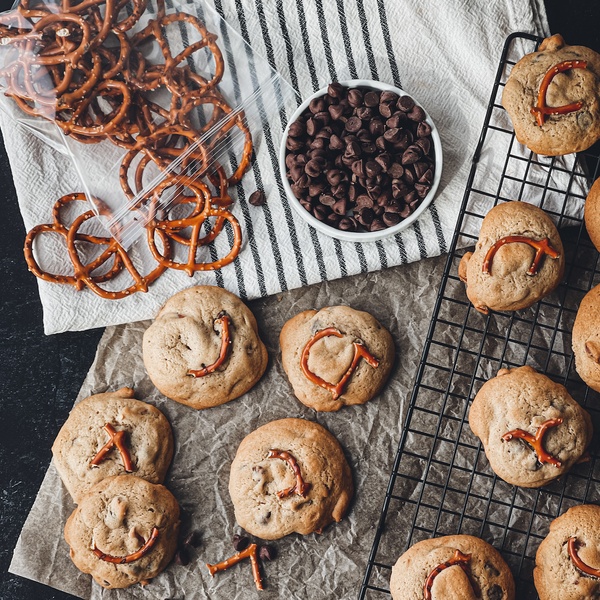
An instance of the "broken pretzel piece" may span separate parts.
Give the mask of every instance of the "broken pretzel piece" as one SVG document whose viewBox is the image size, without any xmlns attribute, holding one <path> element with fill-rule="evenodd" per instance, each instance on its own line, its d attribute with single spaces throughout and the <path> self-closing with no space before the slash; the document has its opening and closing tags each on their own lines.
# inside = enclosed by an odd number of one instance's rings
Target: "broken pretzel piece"
<svg viewBox="0 0 600 600">
<path fill-rule="evenodd" d="M 537 459 L 541 464 L 549 463 L 558 468 L 562 466 L 561 462 L 546 451 L 543 446 L 543 442 L 544 436 L 548 429 L 558 426 L 563 422 L 563 418 L 556 418 L 545 421 L 541 426 L 537 428 L 535 436 L 521 429 L 516 429 L 508 432 L 502 436 L 502 440 L 509 441 L 514 438 L 522 439 L 530 445 L 536 453 Z"/>
<path fill-rule="evenodd" d="M 459 550 L 455 550 L 453 557 L 449 560 L 439 565 L 432 570 L 428 576 L 424 585 L 424 596 L 425 600 L 432 600 L 432 589 L 435 578 L 445 569 L 456 565 L 463 569 L 463 570 L 468 576 L 469 562 L 471 558 L 471 554 L 464 554 Z"/>
<path fill-rule="evenodd" d="M 524 243 L 529 245 L 535 249 L 536 253 L 533 261 L 526 274 L 533 276 L 537 273 L 543 256 L 547 255 L 554 259 L 560 258 L 560 253 L 551 246 L 549 237 L 538 241 L 524 236 L 518 236 L 514 235 L 501 238 L 490 247 L 485 256 L 482 267 L 483 274 L 490 274 L 491 267 L 493 258 L 500 247 L 509 243 Z"/>
<path fill-rule="evenodd" d="M 217 370 L 226 360 L 229 355 L 231 345 L 230 324 L 231 320 L 224 310 L 222 311 L 214 322 L 215 325 L 220 323 L 221 327 L 221 346 L 219 356 L 216 361 L 209 365 L 197 370 L 188 370 L 187 374 L 197 378 L 205 376 Z"/>
<path fill-rule="evenodd" d="M 225 570 L 243 560 L 247 558 L 250 558 L 253 576 L 257 590 L 264 590 L 257 555 L 257 546 L 254 542 L 244 550 L 223 561 L 213 565 L 207 563 L 207 567 L 211 575 L 214 577 L 215 573 Z"/>
<path fill-rule="evenodd" d="M 568 554 L 576 568 L 583 573 L 592 577 L 600 579 L 600 569 L 591 567 L 584 562 L 578 555 L 578 549 L 581 544 L 575 536 L 568 539 Z"/>
<path fill-rule="evenodd" d="M 300 468 L 294 456 L 290 452 L 273 449 L 269 451 L 267 458 L 278 458 L 287 462 L 292 469 L 296 477 L 296 483 L 290 487 L 277 492 L 277 496 L 282 499 L 295 493 L 305 498 L 311 488 L 311 484 L 304 482 L 302 477 Z"/>
<path fill-rule="evenodd" d="M 89 466 L 97 466 L 103 461 L 110 450 L 114 447 L 118 449 L 122 459 L 125 471 L 129 473 L 135 470 L 128 450 L 124 443 L 124 439 L 126 435 L 126 430 L 116 431 L 110 423 L 106 423 L 103 429 L 105 430 L 109 437 L 109 441 L 101 448 L 91 462 Z"/>
<path fill-rule="evenodd" d="M 329 391 L 332 395 L 333 400 L 337 400 L 344 392 L 347 383 L 356 369 L 361 358 L 364 358 L 371 367 L 376 368 L 379 366 L 379 360 L 372 355 L 361 340 L 356 340 L 353 342 L 354 350 L 354 356 L 352 362 L 347 370 L 336 385 L 326 381 L 311 371 L 308 366 L 308 362 L 311 348 L 316 342 L 322 338 L 332 336 L 340 338 L 344 336 L 337 328 L 329 327 L 316 332 L 309 340 L 304 348 L 301 358 L 301 369 L 306 378 L 313 383 Z"/>
<path fill-rule="evenodd" d="M 101 560 L 115 564 L 128 564 L 140 559 L 148 553 L 154 546 L 159 536 L 159 530 L 157 527 L 153 527 L 149 538 L 140 549 L 133 553 L 122 557 L 115 556 L 102 552 L 94 546 L 93 553 Z"/>
</svg>

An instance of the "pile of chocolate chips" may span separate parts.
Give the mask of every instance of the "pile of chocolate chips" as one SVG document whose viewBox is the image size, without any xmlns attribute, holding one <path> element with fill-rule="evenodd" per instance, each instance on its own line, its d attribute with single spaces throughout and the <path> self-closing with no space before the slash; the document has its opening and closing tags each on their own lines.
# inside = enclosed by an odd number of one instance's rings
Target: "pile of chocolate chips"
<svg viewBox="0 0 600 600">
<path fill-rule="evenodd" d="M 390 91 L 382 91 L 367 87 L 347 88 L 338 83 L 331 83 L 326 94 L 314 99 L 296 121 L 290 125 L 286 142 L 286 158 L 287 176 L 294 194 L 304 208 L 319 220 L 335 228 L 348 231 L 378 231 L 395 225 L 412 213 L 431 189 L 435 168 L 435 157 L 430 125 L 426 121 L 425 112 L 407 95 L 402 96 Z"/>
</svg>

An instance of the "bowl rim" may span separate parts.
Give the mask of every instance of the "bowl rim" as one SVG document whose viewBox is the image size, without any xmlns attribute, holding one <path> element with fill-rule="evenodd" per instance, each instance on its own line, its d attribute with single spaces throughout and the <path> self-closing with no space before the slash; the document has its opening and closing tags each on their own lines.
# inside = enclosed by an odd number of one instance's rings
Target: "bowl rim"
<svg viewBox="0 0 600 600">
<path fill-rule="evenodd" d="M 396 86 L 375 80 L 356 79 L 338 81 L 346 88 L 368 87 L 382 91 L 392 91 L 401 96 L 409 95 L 425 113 L 426 117 L 425 121 L 432 127 L 431 136 L 435 151 L 435 171 L 431 189 L 414 212 L 394 226 L 375 232 L 353 232 L 340 230 L 320 221 L 305 209 L 293 193 L 286 174 L 288 169 L 285 164 L 286 150 L 286 142 L 290 127 L 308 106 L 312 100 L 326 94 L 328 89 L 329 85 L 308 96 L 298 107 L 290 117 L 284 131 L 279 151 L 279 170 L 283 186 L 291 206 L 302 219 L 318 231 L 330 237 L 344 241 L 359 242 L 374 242 L 394 235 L 410 227 L 422 214 L 432 202 L 439 186 L 441 178 L 443 163 L 443 158 L 441 140 L 436 126 L 429 114 L 418 100 L 411 94 Z"/>
</svg>

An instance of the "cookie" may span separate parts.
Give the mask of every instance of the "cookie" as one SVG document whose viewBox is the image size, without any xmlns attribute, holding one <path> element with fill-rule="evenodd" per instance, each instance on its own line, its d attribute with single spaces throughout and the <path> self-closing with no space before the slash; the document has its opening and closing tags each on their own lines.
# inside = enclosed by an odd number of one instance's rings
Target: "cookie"
<svg viewBox="0 0 600 600">
<path fill-rule="evenodd" d="M 586 228 L 589 236 L 596 249 L 600 251 L 600 179 L 597 179 L 592 186 L 587 196 L 584 208 L 584 219 Z"/>
<path fill-rule="evenodd" d="M 346 405 L 364 404 L 379 392 L 389 376 L 394 360 L 394 345 L 390 333 L 369 313 L 352 309 L 346 306 L 332 306 L 318 310 L 308 310 L 297 315 L 285 323 L 280 334 L 283 367 L 298 399 L 307 406 L 319 411 L 336 411 Z"/>
<path fill-rule="evenodd" d="M 595 505 L 579 505 L 571 508 L 551 523 L 549 533 L 538 548 L 533 576 L 536 589 L 539 595 L 539 600 L 592 600 L 600 596 L 600 529 L 597 525 L 600 521 L 600 507 Z"/>
<path fill-rule="evenodd" d="M 476 395 L 469 412 L 469 424 L 474 434 L 481 440 L 492 470 L 502 479 L 513 485 L 532 488 L 542 486 L 563 475 L 582 457 L 591 441 L 593 430 L 590 416 L 569 394 L 565 388 L 527 365 L 513 369 L 501 369 L 496 376 L 485 383 Z"/>
<path fill-rule="evenodd" d="M 173 436 L 168 420 L 158 409 L 151 405 L 134 399 L 134 391 L 128 387 L 117 391 L 90 396 L 74 406 L 68 418 L 62 427 L 52 447 L 54 463 L 67 489 L 75 502 L 79 503 L 83 495 L 94 485 L 106 477 L 130 472 L 153 483 L 163 483 L 173 456 Z"/>
<path fill-rule="evenodd" d="M 123 588 L 152 579 L 165 569 L 173 557 L 176 550 L 179 525 L 179 507 L 175 498 L 164 486 L 154 484 L 133 475 L 119 475 L 104 479 L 92 488 L 83 496 L 79 505 L 67 520 L 64 532 L 73 562 L 82 572 L 91 574 L 97 583 L 106 588 Z"/>
<path fill-rule="evenodd" d="M 542 209 L 528 203 L 515 201 L 499 204 L 490 210 L 483 220 L 475 251 L 466 253 L 459 264 L 458 273 L 461 280 L 466 283 L 466 294 L 477 310 L 487 315 L 490 309 L 496 311 L 516 311 L 530 306 L 553 291 L 559 284 L 563 276 L 565 264 L 563 245 L 555 225 Z"/>
<path fill-rule="evenodd" d="M 515 587 L 512 575 L 506 563 L 496 549 L 479 538 L 468 535 L 453 535 L 420 541 L 401 556 L 393 567 L 390 583 L 390 591 L 393 600 L 451 600 L 513 600 L 515 596 Z"/>
<path fill-rule="evenodd" d="M 558 34 L 544 40 L 537 51 L 523 57 L 511 70 L 502 95 L 502 104 L 511 118 L 517 139 L 535 153 L 548 156 L 562 155 L 585 150 L 594 144 L 600 137 L 600 55 L 587 47 L 567 45 L 562 37 Z"/>
<path fill-rule="evenodd" d="M 169 398 L 196 409 L 203 409 L 223 404 L 244 394 L 256 384 L 265 371 L 268 359 L 267 350 L 259 337 L 256 320 L 246 305 L 234 294 L 215 286 L 198 286 L 181 291 L 167 301 L 143 336 L 143 361 L 149 377 L 160 392 Z"/>
<path fill-rule="evenodd" d="M 288 418 L 267 423 L 249 434 L 241 443 L 231 466 L 229 492 L 234 506 L 236 519 L 240 526 L 253 535 L 266 540 L 278 539 L 294 532 L 304 535 L 314 532 L 320 532 L 333 521 L 338 522 L 344 517 L 353 494 L 353 484 L 351 472 L 342 450 L 336 438 L 319 424 L 302 419 Z"/>
<path fill-rule="evenodd" d="M 574 354 L 576 371 L 587 385 L 596 391 L 600 391 L 600 284 L 588 292 L 581 301 L 574 323 L 572 333 L 572 346 Z"/>
</svg>

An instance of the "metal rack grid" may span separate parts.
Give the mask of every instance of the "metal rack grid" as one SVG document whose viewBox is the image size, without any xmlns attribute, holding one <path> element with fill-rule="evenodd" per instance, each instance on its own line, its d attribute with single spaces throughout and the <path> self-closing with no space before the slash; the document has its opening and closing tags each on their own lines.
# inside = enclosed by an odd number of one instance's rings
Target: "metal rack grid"
<svg viewBox="0 0 600 600">
<path fill-rule="evenodd" d="M 542 38 L 517 32 L 507 38 L 467 186 L 409 405 L 407 415 L 359 598 L 363 600 L 390 598 L 389 583 L 392 565 L 407 548 L 422 539 L 460 533 L 480 536 L 500 550 L 515 576 L 518 600 L 537 598 L 532 577 L 536 550 L 548 531 L 550 522 L 574 504 L 600 502 L 600 450 L 597 433 L 590 449 L 592 460 L 576 466 L 568 475 L 540 489 L 517 488 L 496 477 L 490 468 L 481 445 L 468 426 L 468 405 L 483 383 L 503 367 L 515 367 L 528 364 L 566 386 L 570 393 L 590 412 L 596 432 L 600 432 L 600 404 L 598 395 L 585 386 L 575 371 L 571 347 L 570 334 L 579 303 L 587 291 L 600 282 L 599 256 L 586 234 L 581 212 L 586 188 L 600 173 L 600 158 L 592 151 L 579 155 L 575 161 L 541 158 L 525 149 L 517 142 L 500 100 L 503 85 L 517 58 L 536 49 Z M 479 226 L 488 209 L 501 201 L 530 199 L 532 192 L 560 228 L 566 255 L 566 276 L 557 291 L 528 309 L 512 313 L 492 313 L 487 317 L 477 312 L 468 301 L 456 271 L 464 251 L 456 248 L 475 244 Z M 491 137 L 505 139 L 507 155 L 493 158 L 504 162 L 498 181 L 489 181 L 486 149 Z"/>
</svg>

